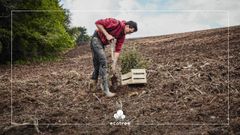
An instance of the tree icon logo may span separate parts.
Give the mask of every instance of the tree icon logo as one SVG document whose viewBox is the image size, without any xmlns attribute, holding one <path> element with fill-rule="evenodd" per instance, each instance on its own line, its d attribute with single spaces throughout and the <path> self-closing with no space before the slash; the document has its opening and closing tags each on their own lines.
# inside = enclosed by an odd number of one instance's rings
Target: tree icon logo
<svg viewBox="0 0 240 135">
<path fill-rule="evenodd" d="M 116 100 L 117 112 L 113 115 L 115 119 L 115 122 L 110 122 L 110 125 L 130 125 L 130 122 L 129 121 L 125 121 L 123 120 L 127 117 L 123 114 L 125 113 L 122 111 L 122 103 L 120 99 L 120 102 L 117 102 Z"/>
<path fill-rule="evenodd" d="M 120 108 L 117 112 L 117 113 L 114 114 L 114 118 L 117 120 L 124 120 L 125 118 L 125 116 L 122 110 Z"/>
</svg>

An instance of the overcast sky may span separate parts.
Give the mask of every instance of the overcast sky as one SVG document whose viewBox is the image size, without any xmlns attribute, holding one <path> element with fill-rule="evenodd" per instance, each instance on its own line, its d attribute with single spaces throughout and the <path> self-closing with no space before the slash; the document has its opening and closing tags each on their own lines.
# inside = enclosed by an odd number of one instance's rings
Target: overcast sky
<svg viewBox="0 0 240 135">
<path fill-rule="evenodd" d="M 126 37 L 140 37 L 160 35 L 176 33 L 184 32 L 207 29 L 223 27 L 231 26 L 236 25 L 240 25 L 240 0 L 60 0 L 63 7 L 70 10 L 71 14 L 71 26 L 83 26 L 87 28 L 89 34 L 91 35 L 96 28 L 95 23 L 96 20 L 111 17 L 121 20 L 132 20 L 138 22 L 138 32 Z"/>
</svg>

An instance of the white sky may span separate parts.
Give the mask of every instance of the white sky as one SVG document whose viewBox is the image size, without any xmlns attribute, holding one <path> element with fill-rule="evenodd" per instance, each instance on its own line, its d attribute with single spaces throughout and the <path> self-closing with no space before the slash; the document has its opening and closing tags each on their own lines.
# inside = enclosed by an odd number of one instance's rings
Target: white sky
<svg viewBox="0 0 240 135">
<path fill-rule="evenodd" d="M 70 10 L 71 14 L 71 26 L 83 26 L 87 28 L 89 34 L 91 35 L 96 28 L 95 23 L 96 20 L 111 17 L 121 20 L 132 20 L 138 22 L 138 32 L 132 34 L 126 37 L 140 37 L 149 36 L 160 35 L 191 31 L 223 27 L 227 27 L 229 22 L 229 26 L 240 25 L 240 0 L 147 0 L 81 0 L 61 0 L 63 7 Z M 229 20 L 227 19 L 229 14 Z"/>
</svg>

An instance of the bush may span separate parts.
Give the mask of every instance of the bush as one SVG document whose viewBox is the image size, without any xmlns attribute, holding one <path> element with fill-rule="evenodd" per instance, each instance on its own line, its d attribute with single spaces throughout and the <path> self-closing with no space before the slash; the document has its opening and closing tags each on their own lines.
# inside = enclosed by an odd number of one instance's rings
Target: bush
<svg viewBox="0 0 240 135">
<path fill-rule="evenodd" d="M 148 65 L 146 60 L 139 52 L 135 47 L 130 48 L 124 49 L 124 50 L 120 58 L 121 66 L 121 70 L 122 74 L 125 74 L 131 71 L 131 69 L 140 69 L 147 68 L 147 64 Z"/>
</svg>

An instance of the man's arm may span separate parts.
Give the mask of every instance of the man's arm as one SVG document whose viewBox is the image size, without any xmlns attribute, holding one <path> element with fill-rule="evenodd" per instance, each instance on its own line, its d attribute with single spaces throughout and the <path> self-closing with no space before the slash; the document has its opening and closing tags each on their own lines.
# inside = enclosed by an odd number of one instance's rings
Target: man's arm
<svg viewBox="0 0 240 135">
<path fill-rule="evenodd" d="M 113 72 L 116 68 L 117 61 L 120 55 L 121 50 L 125 39 L 125 36 L 117 40 L 117 42 L 115 46 L 115 50 L 114 54 L 115 60 L 112 65 Z"/>
<path fill-rule="evenodd" d="M 104 25 L 96 24 L 97 28 L 105 35 L 108 41 L 112 41 L 111 40 L 115 38 L 107 32 L 103 26 Z"/>
</svg>

